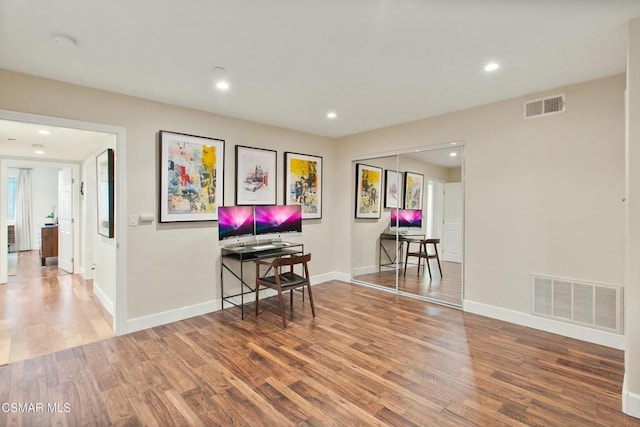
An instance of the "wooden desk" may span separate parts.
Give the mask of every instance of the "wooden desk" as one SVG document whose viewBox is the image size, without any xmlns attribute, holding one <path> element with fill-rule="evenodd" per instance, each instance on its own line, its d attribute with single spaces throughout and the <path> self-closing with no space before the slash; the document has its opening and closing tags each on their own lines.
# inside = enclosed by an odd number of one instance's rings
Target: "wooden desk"
<svg viewBox="0 0 640 427">
<path fill-rule="evenodd" d="M 220 278 L 221 290 L 221 307 L 223 310 L 225 301 L 233 305 L 241 307 L 242 319 L 244 319 L 244 294 L 255 292 L 255 287 L 247 283 L 244 278 L 243 267 L 245 263 L 252 262 L 256 260 L 274 258 L 296 254 L 304 254 L 304 245 L 300 243 L 278 242 L 273 243 L 255 244 L 245 246 L 231 247 L 225 247 L 221 248 L 221 274 Z M 240 292 L 226 296 L 224 289 L 224 272 L 225 270 L 232 274 L 240 282 Z M 232 267 L 232 261 L 237 261 L 239 264 L 239 272 L 234 271 Z M 231 299 L 240 297 L 240 304 L 238 304 Z M 263 247 L 268 244 L 270 247 Z"/>
<path fill-rule="evenodd" d="M 44 266 L 46 265 L 46 258 L 51 257 L 58 257 L 58 225 L 52 225 L 50 226 L 43 226 L 41 229 L 41 242 L 40 249 L 41 265 Z"/>
</svg>

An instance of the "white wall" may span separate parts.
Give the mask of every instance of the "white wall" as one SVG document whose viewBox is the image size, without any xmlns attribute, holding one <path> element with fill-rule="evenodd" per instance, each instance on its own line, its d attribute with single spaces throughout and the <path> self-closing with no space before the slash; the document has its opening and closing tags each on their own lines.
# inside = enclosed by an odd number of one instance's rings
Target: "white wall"
<svg viewBox="0 0 640 427">
<path fill-rule="evenodd" d="M 465 300 L 525 313 L 531 313 L 531 272 L 601 283 L 623 285 L 623 259 L 624 237 L 622 196 L 624 188 L 624 76 L 620 75 L 556 89 L 544 93 L 566 92 L 568 109 L 564 114 L 528 120 L 522 120 L 522 102 L 544 94 L 537 94 L 339 139 L 339 145 L 345 148 L 337 173 L 342 181 L 353 182 L 350 159 L 354 156 L 391 150 L 387 141 L 394 141 L 394 149 L 405 149 L 422 145 L 459 141 L 465 141 Z M 348 235 L 352 214 L 352 191 L 341 191 L 339 217 L 337 234 Z M 345 246 L 336 249 L 335 262 L 339 270 L 348 272 L 351 264 L 349 249 Z"/>
<path fill-rule="evenodd" d="M 640 418 L 640 310 L 637 305 L 640 300 L 640 143 L 640 18 L 630 21 L 628 31 L 627 64 L 627 106 L 626 129 L 626 187 L 625 196 L 626 200 L 625 223 L 627 238 L 625 253 L 625 333 L 626 337 L 625 368 L 625 377 L 622 402 L 624 412 Z"/>
</svg>

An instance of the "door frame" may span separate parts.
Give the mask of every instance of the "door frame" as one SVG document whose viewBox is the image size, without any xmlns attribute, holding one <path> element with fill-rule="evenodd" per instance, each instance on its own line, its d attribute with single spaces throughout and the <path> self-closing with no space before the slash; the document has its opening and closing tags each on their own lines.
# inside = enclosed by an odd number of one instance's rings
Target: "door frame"
<svg viewBox="0 0 640 427">
<path fill-rule="evenodd" d="M 127 333 L 127 262 L 126 253 L 127 249 L 126 206 L 126 129 L 123 127 L 34 114 L 10 111 L 0 109 L 0 119 L 98 132 L 113 134 L 116 139 L 116 152 L 118 156 L 116 164 L 116 189 L 115 193 L 116 205 L 116 291 L 113 321 L 113 330 L 116 335 L 122 335 Z M 7 164 L 10 159 L 0 159 L 0 194 L 6 194 L 7 176 Z M 7 269 L 7 256 L 6 251 L 0 251 L 0 283 L 6 283 Z M 6 200 L 0 197 L 0 228 L 7 229 Z M 7 246 L 7 233 L 0 233 L 0 245 Z M 78 163 L 73 175 L 76 182 L 80 183 Z M 79 211 L 76 213 L 74 204 L 74 214 L 79 221 Z M 79 236 L 79 232 L 74 238 L 74 246 L 78 246 L 75 241 Z M 79 261 L 79 256 L 74 262 L 74 269 Z M 76 230 L 77 223 L 73 229 Z"/>
</svg>

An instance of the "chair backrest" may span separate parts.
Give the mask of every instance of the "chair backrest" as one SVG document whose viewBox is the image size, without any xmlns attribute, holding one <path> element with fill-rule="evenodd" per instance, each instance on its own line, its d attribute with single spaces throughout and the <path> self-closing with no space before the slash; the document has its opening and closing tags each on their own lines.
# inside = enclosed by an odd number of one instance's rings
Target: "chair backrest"
<svg viewBox="0 0 640 427">
<path fill-rule="evenodd" d="M 301 264 L 308 263 L 311 258 L 311 253 L 303 255 L 293 255 L 290 257 L 283 257 L 274 259 L 271 265 L 275 267 L 286 266 L 292 266 L 297 264 Z"/>
</svg>

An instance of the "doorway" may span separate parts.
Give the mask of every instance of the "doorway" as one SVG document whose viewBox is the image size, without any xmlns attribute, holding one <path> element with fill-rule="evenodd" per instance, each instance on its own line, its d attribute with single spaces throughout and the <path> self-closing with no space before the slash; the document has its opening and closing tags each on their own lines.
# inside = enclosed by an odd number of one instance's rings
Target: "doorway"
<svg viewBox="0 0 640 427">
<path fill-rule="evenodd" d="M 84 194 L 97 193 L 87 191 L 90 185 L 95 185 L 95 158 L 88 157 L 83 160 L 77 158 L 71 161 L 72 167 L 76 169 L 71 178 L 73 182 L 72 196 L 76 201 L 72 220 L 74 235 L 72 239 L 74 248 L 70 266 L 75 271 L 70 277 L 79 276 L 83 279 L 93 280 L 96 269 L 96 263 L 91 261 L 91 257 L 108 253 L 111 257 L 108 264 L 111 276 L 101 276 L 105 284 L 101 289 L 93 289 L 101 304 L 112 318 L 108 328 L 116 334 L 126 333 L 126 307 L 125 262 L 124 251 L 118 251 L 117 245 L 126 242 L 126 230 L 124 226 L 124 215 L 120 209 L 116 209 L 116 235 L 118 239 L 103 239 L 101 248 L 96 249 L 88 242 L 91 236 L 98 240 L 91 231 L 95 226 L 95 202 L 89 200 Z M 0 121 L 43 127 L 51 127 L 57 131 L 74 132 L 84 138 L 88 132 L 99 133 L 111 142 L 108 146 L 121 153 L 116 165 L 116 203 L 122 210 L 126 206 L 124 198 L 126 133 L 123 128 L 106 125 L 0 110 Z M 26 156 L 2 151 L 0 161 L 0 193 L 7 194 L 7 186 L 6 181 L 8 164 Z M 0 283 L 7 283 L 7 253 L 0 250 Z M 3 196 L 0 200 L 0 212 L 6 212 L 7 199 Z M 0 214 L 0 227 L 7 227 L 7 219 L 5 214 Z M 7 244 L 7 235 L 3 232 L 0 238 L 0 244 Z M 69 149 L 72 155 L 81 150 L 76 146 Z M 82 186 L 83 195 L 79 192 Z M 110 280 L 106 287 L 106 279 Z M 109 304 L 103 303 L 108 299 Z"/>
</svg>

